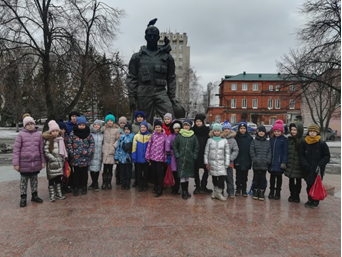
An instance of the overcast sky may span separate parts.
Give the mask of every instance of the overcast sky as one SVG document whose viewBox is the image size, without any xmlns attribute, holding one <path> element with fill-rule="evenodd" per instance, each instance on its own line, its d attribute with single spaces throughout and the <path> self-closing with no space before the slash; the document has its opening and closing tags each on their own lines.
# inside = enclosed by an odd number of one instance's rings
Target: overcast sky
<svg viewBox="0 0 342 257">
<path fill-rule="evenodd" d="M 304 22 L 303 17 L 298 13 L 298 9 L 304 0 L 247 0 L 243 1 L 237 0 L 205 0 L 201 1 L 195 0 L 176 0 L 170 1 L 134 0 L 122 1 L 102 0 L 110 6 L 125 10 L 127 16 L 121 20 L 120 31 L 118 38 L 114 43 L 114 48 L 120 51 L 124 60 L 128 62 L 132 54 L 140 49 L 140 45 L 145 45 L 144 32 L 149 21 L 154 18 L 158 18 L 156 25 L 161 32 L 169 31 L 183 33 L 187 33 L 190 50 L 190 64 L 195 70 L 204 89 L 209 82 L 219 81 L 226 75 L 235 75 L 243 72 L 252 73 L 277 73 L 276 60 L 280 60 L 282 55 L 289 52 L 289 48 L 298 48 L 295 34 L 296 30 L 300 28 Z"/>
</svg>

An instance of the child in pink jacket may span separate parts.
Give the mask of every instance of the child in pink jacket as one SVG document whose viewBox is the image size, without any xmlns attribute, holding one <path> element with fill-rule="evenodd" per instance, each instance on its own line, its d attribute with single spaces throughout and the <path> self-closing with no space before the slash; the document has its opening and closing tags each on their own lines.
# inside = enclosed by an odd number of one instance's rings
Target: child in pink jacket
<svg viewBox="0 0 342 257">
<path fill-rule="evenodd" d="M 155 131 L 153 132 L 148 144 L 147 149 L 145 154 L 145 158 L 147 162 L 151 163 L 152 173 L 154 177 L 154 186 L 153 193 L 155 193 L 155 197 L 158 197 L 162 195 L 163 188 L 164 174 L 163 166 L 166 159 L 165 147 L 166 143 L 167 137 L 162 128 L 162 122 L 155 119 L 154 126 Z"/>
<path fill-rule="evenodd" d="M 32 195 L 31 201 L 34 202 L 41 203 L 44 201 L 38 197 L 37 191 L 38 187 L 38 175 L 41 169 L 44 169 L 46 161 L 45 160 L 43 148 L 44 144 L 42 134 L 38 131 L 38 127 L 35 126 L 35 122 L 33 118 L 29 116 L 24 118 L 23 123 L 23 127 L 22 131 L 18 134 L 15 141 L 13 150 L 12 163 L 16 171 L 20 172 L 21 176 L 20 185 L 21 199 L 20 203 L 20 207 L 26 207 L 27 199 L 27 190 L 28 180 L 30 180 L 31 191 Z"/>
</svg>

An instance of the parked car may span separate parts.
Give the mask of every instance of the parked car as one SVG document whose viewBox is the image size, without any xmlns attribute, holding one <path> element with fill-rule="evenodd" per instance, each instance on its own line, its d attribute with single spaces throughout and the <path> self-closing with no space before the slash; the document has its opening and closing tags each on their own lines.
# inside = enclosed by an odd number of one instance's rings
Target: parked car
<svg viewBox="0 0 342 257">
<path fill-rule="evenodd" d="M 337 135 L 337 130 L 333 130 L 330 128 L 328 128 L 326 135 L 326 140 L 330 140 L 334 141 L 336 139 Z"/>
</svg>

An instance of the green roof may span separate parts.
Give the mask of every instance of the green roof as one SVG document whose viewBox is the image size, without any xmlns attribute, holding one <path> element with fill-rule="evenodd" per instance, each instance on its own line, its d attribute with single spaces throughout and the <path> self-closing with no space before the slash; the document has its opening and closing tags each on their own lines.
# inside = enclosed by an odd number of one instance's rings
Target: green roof
<svg viewBox="0 0 342 257">
<path fill-rule="evenodd" d="M 239 74 L 234 76 L 235 75 L 226 75 L 224 80 L 227 81 L 283 81 L 287 79 L 286 75 L 278 73 L 279 74 L 256 73 L 251 73 L 249 74 L 244 72 L 244 73 Z"/>
</svg>

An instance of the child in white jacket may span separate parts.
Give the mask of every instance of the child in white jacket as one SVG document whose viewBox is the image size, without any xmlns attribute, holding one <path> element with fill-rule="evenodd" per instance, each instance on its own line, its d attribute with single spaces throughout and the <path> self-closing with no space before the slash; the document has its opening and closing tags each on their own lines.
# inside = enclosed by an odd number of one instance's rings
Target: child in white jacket
<svg viewBox="0 0 342 257">
<path fill-rule="evenodd" d="M 208 140 L 206 144 L 204 158 L 204 162 L 209 172 L 213 176 L 212 180 L 214 185 L 214 191 L 211 197 L 218 199 L 226 202 L 227 198 L 223 196 L 222 192 L 224 187 L 224 182 L 227 175 L 227 169 L 230 163 L 230 154 L 229 145 L 226 139 L 221 137 L 222 127 L 220 124 L 213 124 L 212 130 L 209 134 L 210 138 Z"/>
</svg>

